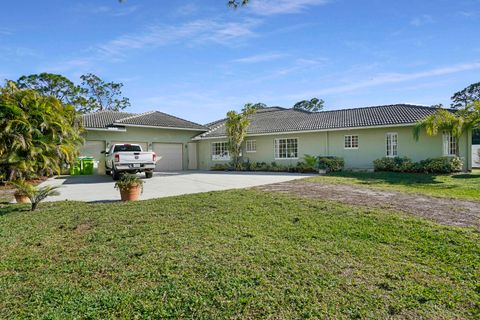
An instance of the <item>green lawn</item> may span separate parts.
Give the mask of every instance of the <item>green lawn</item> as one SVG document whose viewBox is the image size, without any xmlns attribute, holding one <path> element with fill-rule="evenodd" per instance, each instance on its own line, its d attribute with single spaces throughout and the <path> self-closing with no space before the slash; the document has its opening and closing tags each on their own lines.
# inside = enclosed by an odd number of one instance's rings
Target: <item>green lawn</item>
<svg viewBox="0 0 480 320">
<path fill-rule="evenodd" d="M 471 200 L 480 201 L 480 170 L 475 170 L 469 174 L 439 175 L 401 173 L 387 172 L 343 172 L 331 173 L 326 176 L 310 177 L 307 181 L 314 182 L 335 183 L 365 186 L 375 188 L 425 194 L 433 196 L 446 197 Z"/>
<path fill-rule="evenodd" d="M 207 319 L 220 318 L 384 318 L 392 316 L 402 318 L 480 318 L 480 234 L 474 230 L 441 226 L 425 220 L 374 210 L 363 209 L 315 200 L 291 198 L 285 195 L 264 193 L 252 190 L 242 190 L 199 194 L 130 203 L 90 204 L 67 202 L 42 204 L 38 212 L 30 213 L 25 206 L 11 205 L 0 208 L 0 318 L 132 318 L 171 317 Z"/>
</svg>

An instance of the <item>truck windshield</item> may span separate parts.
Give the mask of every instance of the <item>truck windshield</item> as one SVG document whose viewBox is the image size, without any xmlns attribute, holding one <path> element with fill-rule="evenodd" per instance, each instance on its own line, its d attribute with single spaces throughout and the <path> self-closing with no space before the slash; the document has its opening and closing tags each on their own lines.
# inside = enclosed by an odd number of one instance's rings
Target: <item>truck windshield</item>
<svg viewBox="0 0 480 320">
<path fill-rule="evenodd" d="M 114 152 L 141 152 L 141 148 L 139 145 L 135 145 L 126 144 L 122 145 L 115 145 L 114 150 Z"/>
</svg>

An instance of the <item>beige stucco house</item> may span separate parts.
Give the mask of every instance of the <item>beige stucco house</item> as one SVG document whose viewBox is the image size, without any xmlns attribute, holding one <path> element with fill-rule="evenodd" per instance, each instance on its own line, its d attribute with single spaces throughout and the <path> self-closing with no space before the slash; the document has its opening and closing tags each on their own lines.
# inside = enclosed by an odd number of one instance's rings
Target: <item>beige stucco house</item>
<svg viewBox="0 0 480 320">
<path fill-rule="evenodd" d="M 269 163 L 274 161 L 280 164 L 296 164 L 306 154 L 344 157 L 347 169 L 371 169 L 373 160 L 383 157 L 406 156 L 418 161 L 428 158 L 447 156 L 454 156 L 457 144 L 464 162 L 464 170 L 470 170 L 472 166 L 471 132 L 468 132 L 457 141 L 447 132 L 432 137 L 422 133 L 418 141 L 413 138 L 413 127 L 416 122 L 435 112 L 434 108 L 422 106 L 401 104 L 392 105 L 318 112 L 314 113 L 277 107 L 261 109 L 251 117 L 251 123 L 243 147 L 242 155 L 244 160 Z M 84 120 L 87 131 L 86 143 L 81 155 L 94 156 L 99 162 L 98 173 L 104 173 L 102 152 L 110 143 L 121 142 L 139 143 L 147 150 L 154 150 L 160 158 L 157 167 L 157 171 L 193 170 L 197 169 L 208 170 L 217 163 L 230 162 L 225 133 L 225 119 L 202 125 L 156 111 L 136 115 L 127 113 L 105 111 L 85 115 Z"/>
</svg>

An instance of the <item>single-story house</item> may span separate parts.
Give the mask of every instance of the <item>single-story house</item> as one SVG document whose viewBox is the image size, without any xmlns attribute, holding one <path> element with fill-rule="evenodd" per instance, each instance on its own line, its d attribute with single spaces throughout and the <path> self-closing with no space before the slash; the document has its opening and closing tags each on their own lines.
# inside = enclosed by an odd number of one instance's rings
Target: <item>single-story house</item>
<svg viewBox="0 0 480 320">
<path fill-rule="evenodd" d="M 383 157 L 406 156 L 418 161 L 428 158 L 447 156 L 454 156 L 457 145 L 464 160 L 464 170 L 472 169 L 472 132 L 467 132 L 457 141 L 447 132 L 434 136 L 429 136 L 423 131 L 418 141 L 413 138 L 413 127 L 416 122 L 435 112 L 434 108 L 414 105 L 398 104 L 391 105 L 317 112 L 313 113 L 299 110 L 276 107 L 261 109 L 251 116 L 251 121 L 242 151 L 243 159 L 253 162 L 275 162 L 285 165 L 300 162 L 305 154 L 344 157 L 346 168 L 353 169 L 371 169 L 373 160 Z M 225 130 L 226 118 L 204 125 L 198 124 L 157 111 L 135 115 L 127 113 L 105 111 L 84 115 L 84 121 L 87 132 L 85 147 L 82 151 L 82 155 L 91 155 L 100 160 L 99 173 L 103 172 L 101 151 L 111 143 L 122 142 L 141 143 L 146 149 L 155 151 L 161 158 L 157 167 L 158 171 L 196 169 L 208 170 L 216 164 L 230 161 Z"/>
</svg>

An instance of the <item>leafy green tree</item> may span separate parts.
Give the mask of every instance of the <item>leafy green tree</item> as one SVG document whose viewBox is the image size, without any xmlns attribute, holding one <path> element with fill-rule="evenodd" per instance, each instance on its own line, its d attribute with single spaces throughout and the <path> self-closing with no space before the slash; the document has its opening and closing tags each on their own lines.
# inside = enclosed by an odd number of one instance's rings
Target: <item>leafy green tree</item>
<svg viewBox="0 0 480 320">
<path fill-rule="evenodd" d="M 19 177 L 31 177 L 61 172 L 62 166 L 67 163 L 72 163 L 77 155 L 77 151 L 83 142 L 81 135 L 83 131 L 74 106 L 62 104 L 57 98 L 50 96 L 44 96 L 35 90 L 29 89 L 19 89 L 13 81 L 8 81 L 4 87 L 0 87 L 0 170 L 10 181 Z"/>
<path fill-rule="evenodd" d="M 247 0 L 228 0 L 228 6 L 233 8 L 235 9 L 239 7 L 240 6 L 245 6 L 251 1 Z"/>
<path fill-rule="evenodd" d="M 436 135 L 440 132 L 447 131 L 451 133 L 454 138 L 458 140 L 465 132 L 480 127 L 480 101 L 475 101 L 466 106 L 453 112 L 443 108 L 441 104 L 434 107 L 438 108 L 435 113 L 418 122 L 414 128 L 414 136 L 417 141 L 422 130 L 425 130 L 428 135 L 432 136 Z M 459 156 L 459 146 L 457 142 L 456 156 Z"/>
<path fill-rule="evenodd" d="M 312 98 L 311 100 L 303 100 L 296 103 L 293 108 L 299 110 L 301 110 L 311 112 L 317 112 L 322 110 L 324 106 L 324 100 L 316 98 Z"/>
<path fill-rule="evenodd" d="M 61 75 L 49 73 L 42 73 L 38 74 L 33 74 L 20 77 L 16 82 L 19 89 L 33 89 L 40 93 L 41 95 L 54 97 L 63 103 L 77 106 L 82 103 L 82 95 L 84 91 L 80 86 L 76 85 L 69 79 Z"/>
<path fill-rule="evenodd" d="M 130 102 L 128 98 L 124 97 L 121 97 L 123 84 L 122 83 L 106 82 L 94 74 L 81 75 L 82 85 L 85 90 L 85 95 L 86 97 L 79 111 L 83 113 L 107 110 L 120 111 L 130 106 Z"/>
<path fill-rule="evenodd" d="M 131 105 L 127 97 L 121 97 L 123 84 L 122 83 L 106 82 L 92 73 L 81 76 L 82 85 L 77 85 L 67 78 L 61 75 L 48 73 L 41 73 L 20 77 L 16 82 L 17 87 L 21 89 L 30 89 L 35 90 L 42 95 L 54 97 L 64 104 L 73 105 L 77 111 L 83 113 L 107 110 L 120 111 Z"/>
<path fill-rule="evenodd" d="M 455 93 L 451 98 L 452 102 L 451 107 L 456 109 L 460 108 L 465 107 L 469 104 L 475 101 L 480 101 L 480 82 L 479 82 L 472 84 L 462 90 Z"/>
<path fill-rule="evenodd" d="M 226 130 L 229 152 L 232 157 L 232 161 L 235 169 L 237 170 L 241 169 L 241 146 L 247 134 L 247 131 L 250 124 L 250 120 L 249 117 L 256 112 L 259 106 L 265 105 L 259 103 L 255 104 L 247 103 L 244 107 L 240 113 L 234 111 L 230 111 L 227 113 Z"/>
</svg>

